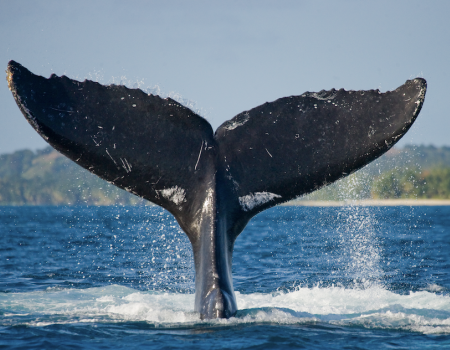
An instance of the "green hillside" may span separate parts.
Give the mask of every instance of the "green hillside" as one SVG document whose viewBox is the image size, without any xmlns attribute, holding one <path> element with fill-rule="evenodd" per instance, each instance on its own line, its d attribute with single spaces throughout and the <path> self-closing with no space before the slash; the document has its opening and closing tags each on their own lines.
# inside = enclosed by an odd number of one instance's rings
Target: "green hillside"
<svg viewBox="0 0 450 350">
<path fill-rule="evenodd" d="M 50 147 L 36 152 L 28 150 L 18 151 L 11 154 L 0 155 L 0 204 L 5 205 L 104 205 L 121 204 L 126 205 L 143 204 L 145 201 L 102 180 L 82 168 Z"/>
<path fill-rule="evenodd" d="M 24 150 L 0 156 L 0 205 L 107 205 L 118 204 L 123 205 L 150 204 L 139 198 L 101 180 L 49 147 L 35 152 Z M 339 200 L 381 198 L 450 198 L 450 147 L 416 146 L 408 146 L 401 149 L 393 149 L 360 171 L 327 187 L 301 198 L 301 200 Z"/>
<path fill-rule="evenodd" d="M 375 161 L 350 176 L 320 190 L 302 197 L 301 200 L 336 200 L 385 199 L 407 198 L 432 199 L 450 199 L 450 147 L 418 146 L 407 146 L 400 149 L 394 148 Z"/>
</svg>

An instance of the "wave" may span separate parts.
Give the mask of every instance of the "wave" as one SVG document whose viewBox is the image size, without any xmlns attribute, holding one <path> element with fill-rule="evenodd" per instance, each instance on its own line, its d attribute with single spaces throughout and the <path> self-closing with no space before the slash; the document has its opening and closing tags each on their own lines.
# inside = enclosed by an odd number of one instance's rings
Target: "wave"
<svg viewBox="0 0 450 350">
<path fill-rule="evenodd" d="M 450 334 L 450 296 L 435 294 L 441 289 L 436 285 L 429 286 L 428 290 L 414 292 L 404 295 L 394 293 L 380 287 L 373 287 L 366 289 L 348 289 L 340 287 L 319 288 L 301 288 L 287 293 L 281 292 L 243 294 L 235 292 L 239 309 L 237 316 L 227 320 L 209 320 L 201 321 L 198 314 L 193 311 L 194 295 L 162 292 L 144 292 L 117 285 L 84 289 L 52 289 L 23 293 L 0 293 L 0 325 L 5 326 L 13 326 L 22 325 L 40 327 L 57 324 L 143 322 L 152 327 L 173 328 L 188 328 L 202 326 L 231 326 L 239 324 L 312 324 L 322 323 L 339 326 L 352 326 L 376 329 L 402 330 L 429 334 L 433 333 Z"/>
</svg>

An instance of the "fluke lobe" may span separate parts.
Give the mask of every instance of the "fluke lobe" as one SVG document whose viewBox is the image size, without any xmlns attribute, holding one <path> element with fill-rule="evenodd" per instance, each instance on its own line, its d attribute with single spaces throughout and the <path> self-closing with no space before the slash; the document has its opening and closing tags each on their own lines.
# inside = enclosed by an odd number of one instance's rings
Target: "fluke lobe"
<svg viewBox="0 0 450 350">
<path fill-rule="evenodd" d="M 10 61 L 7 70 L 7 82 L 19 107 L 32 126 L 49 144 L 84 168 L 113 184 L 163 207 L 173 214 L 189 238 L 193 248 L 195 267 L 195 310 L 204 318 L 232 317 L 237 309 L 232 278 L 232 253 L 235 240 L 252 217 L 263 210 L 323 187 L 357 170 L 389 150 L 409 129 L 421 110 L 426 90 L 426 80 L 418 78 L 407 82 L 395 90 L 381 93 L 377 90 L 361 91 L 329 90 L 282 98 L 241 113 L 223 124 L 214 133 L 210 124 L 204 119 L 172 99 L 147 94 L 140 90 L 114 85 L 104 86 L 88 80 L 81 82 L 53 75 L 48 79 L 35 75 L 18 63 Z"/>
</svg>

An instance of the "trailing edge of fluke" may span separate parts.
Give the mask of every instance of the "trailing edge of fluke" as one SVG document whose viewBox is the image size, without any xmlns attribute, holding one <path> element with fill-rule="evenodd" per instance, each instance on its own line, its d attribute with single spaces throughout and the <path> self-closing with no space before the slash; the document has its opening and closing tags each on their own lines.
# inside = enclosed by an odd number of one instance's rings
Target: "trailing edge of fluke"
<svg viewBox="0 0 450 350">
<path fill-rule="evenodd" d="M 241 113 L 223 124 L 214 132 L 206 120 L 172 99 L 147 94 L 140 90 L 114 85 L 104 86 L 88 80 L 80 82 L 61 76 L 52 75 L 49 79 L 35 75 L 18 63 L 10 61 L 7 68 L 7 81 L 19 108 L 32 126 L 49 144 L 75 162 L 108 182 L 161 206 L 173 214 L 193 246 L 195 269 L 195 309 L 203 318 L 232 317 L 237 310 L 231 271 L 233 245 L 237 237 L 252 217 L 263 210 L 323 187 L 357 170 L 389 150 L 409 129 L 419 114 L 425 98 L 426 80 L 419 78 L 410 80 L 395 90 L 382 93 L 377 90 L 361 91 L 329 90 L 281 98 Z"/>
</svg>

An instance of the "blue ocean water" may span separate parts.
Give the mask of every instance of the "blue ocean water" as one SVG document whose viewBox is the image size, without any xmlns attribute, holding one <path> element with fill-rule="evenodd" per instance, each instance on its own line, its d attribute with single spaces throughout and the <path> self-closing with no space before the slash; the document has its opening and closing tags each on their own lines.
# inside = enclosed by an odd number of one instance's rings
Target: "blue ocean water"
<svg viewBox="0 0 450 350">
<path fill-rule="evenodd" d="M 193 259 L 189 243 L 172 216 L 159 207 L 0 207 L 0 348 L 17 349 L 292 349 L 298 348 L 319 349 L 450 349 L 450 207 L 275 207 L 256 216 L 237 240 L 233 258 L 234 283 L 239 310 L 236 317 L 226 320 L 201 321 L 194 311 Z"/>
</svg>

